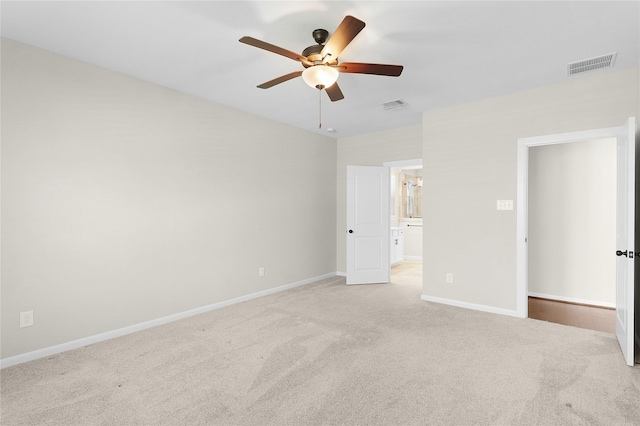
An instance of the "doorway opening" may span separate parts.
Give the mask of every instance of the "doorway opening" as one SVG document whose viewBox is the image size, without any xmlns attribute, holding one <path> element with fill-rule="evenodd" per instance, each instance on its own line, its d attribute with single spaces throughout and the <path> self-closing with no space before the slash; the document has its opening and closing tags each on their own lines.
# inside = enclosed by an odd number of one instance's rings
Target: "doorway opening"
<svg viewBox="0 0 640 426">
<path fill-rule="evenodd" d="M 608 138 L 533 147 L 529 148 L 528 227 L 528 309 L 530 318 L 601 331 L 615 333 L 616 261 L 611 254 L 615 252 L 616 214 L 615 206 L 616 188 L 616 139 Z"/>
<path fill-rule="evenodd" d="M 423 241 L 422 186 L 423 182 L 422 173 L 422 159 L 415 159 L 391 162 L 385 162 L 384 166 L 390 167 L 390 255 L 391 283 L 413 286 L 422 289 L 422 283 Z"/>
<path fill-rule="evenodd" d="M 615 251 L 609 255 L 615 257 L 616 285 L 615 310 L 615 333 L 626 363 L 630 366 L 634 366 L 634 338 L 640 340 L 635 333 L 634 320 L 635 260 L 637 253 L 634 248 L 636 211 L 635 207 L 636 193 L 636 149 L 635 145 L 636 127 L 635 118 L 630 116 L 622 126 L 535 137 L 518 138 L 517 154 L 517 264 L 516 309 L 518 317 L 528 318 L 529 264 L 529 169 L 529 152 L 532 147 L 614 138 L 616 145 L 616 186 L 615 209 L 616 214 Z M 579 253 L 582 247 L 575 247 Z"/>
</svg>

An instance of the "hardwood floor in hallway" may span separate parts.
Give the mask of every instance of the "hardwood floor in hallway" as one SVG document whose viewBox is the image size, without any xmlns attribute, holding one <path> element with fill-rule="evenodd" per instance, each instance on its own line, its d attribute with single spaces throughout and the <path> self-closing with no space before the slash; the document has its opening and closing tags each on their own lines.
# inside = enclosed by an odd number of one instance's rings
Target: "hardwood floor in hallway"
<svg viewBox="0 0 640 426">
<path fill-rule="evenodd" d="M 528 297 L 529 318 L 594 330 L 607 332 L 615 334 L 615 309 L 576 304 L 534 297 Z M 411 284 L 422 287 L 422 260 L 405 260 L 391 268 L 391 283 Z"/>
<path fill-rule="evenodd" d="M 529 313 L 529 318 L 541 320 L 594 330 L 607 332 L 615 334 L 615 309 L 576 304 L 540 298 L 529 297 L 528 301 Z"/>
</svg>

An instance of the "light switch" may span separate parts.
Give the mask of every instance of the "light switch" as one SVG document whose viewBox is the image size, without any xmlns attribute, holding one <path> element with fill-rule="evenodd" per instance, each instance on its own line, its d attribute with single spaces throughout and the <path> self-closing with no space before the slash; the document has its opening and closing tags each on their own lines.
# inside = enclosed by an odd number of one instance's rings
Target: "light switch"
<svg viewBox="0 0 640 426">
<path fill-rule="evenodd" d="M 513 200 L 497 200 L 497 210 L 513 210 Z"/>
</svg>

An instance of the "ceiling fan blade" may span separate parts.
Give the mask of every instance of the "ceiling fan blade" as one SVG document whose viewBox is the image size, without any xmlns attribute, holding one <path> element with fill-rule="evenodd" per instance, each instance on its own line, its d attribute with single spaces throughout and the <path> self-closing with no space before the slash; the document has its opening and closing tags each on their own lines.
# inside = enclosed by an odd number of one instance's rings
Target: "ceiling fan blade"
<svg viewBox="0 0 640 426">
<path fill-rule="evenodd" d="M 365 26 L 364 22 L 352 16 L 347 15 L 326 43 L 321 52 L 324 62 L 331 60 L 336 60 L 340 54 L 344 49 L 356 36 Z"/>
<path fill-rule="evenodd" d="M 336 81 L 336 83 L 324 89 L 332 102 L 338 101 L 344 99 L 344 96 Z"/>
<path fill-rule="evenodd" d="M 307 58 L 299 54 L 269 43 L 256 39 L 252 37 L 245 36 L 239 39 L 239 41 L 245 44 L 269 51 L 309 65 L 313 65 L 313 63 L 307 60 Z"/>
<path fill-rule="evenodd" d="M 397 77 L 402 74 L 403 69 L 402 65 L 379 64 L 359 63 L 344 62 L 333 67 L 343 73 L 353 73 L 368 74 Z"/>
<path fill-rule="evenodd" d="M 297 77 L 301 76 L 303 71 L 296 71 L 279 77 L 261 84 L 257 86 L 258 88 L 265 89 L 269 88 Z"/>
</svg>

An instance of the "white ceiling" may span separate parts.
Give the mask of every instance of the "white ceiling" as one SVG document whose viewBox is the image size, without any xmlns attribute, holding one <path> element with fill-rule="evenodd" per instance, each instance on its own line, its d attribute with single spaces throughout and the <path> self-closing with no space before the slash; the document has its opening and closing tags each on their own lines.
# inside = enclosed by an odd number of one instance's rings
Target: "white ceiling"
<svg viewBox="0 0 640 426">
<path fill-rule="evenodd" d="M 636 1 L 474 2 L 444 1 L 195 1 L 111 1 L 45 2 L 1 1 L 2 36 L 297 127 L 339 138 L 422 123 L 423 111 L 584 77 L 567 77 L 568 63 L 617 51 L 615 70 L 638 65 L 640 56 L 640 3 Z M 318 93 L 298 78 L 266 90 L 255 88 L 259 84 L 303 67 L 293 60 L 237 42 L 245 34 L 299 53 L 314 42 L 310 32 L 321 27 L 332 33 L 347 13 L 365 21 L 366 27 L 341 54 L 340 61 L 404 64 L 404 72 L 399 78 L 342 73 L 338 81 L 346 99 L 333 103 L 322 93 L 322 130 L 318 130 Z M 403 108 L 384 112 L 381 103 L 401 99 L 409 104 Z M 336 133 L 327 133 L 326 128 L 336 128 Z"/>
</svg>

